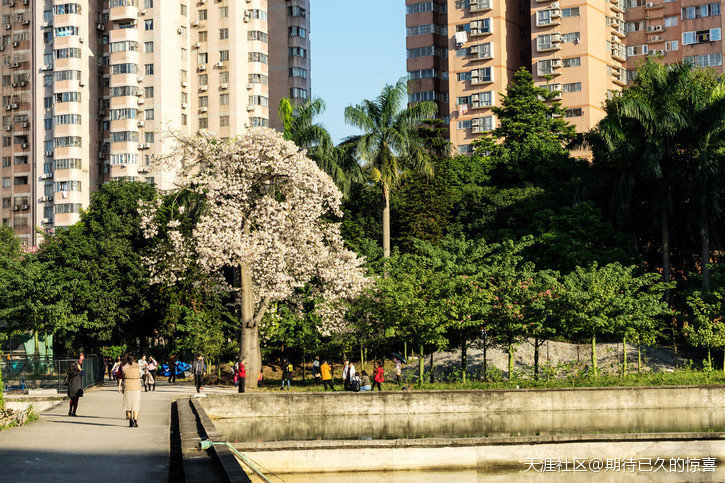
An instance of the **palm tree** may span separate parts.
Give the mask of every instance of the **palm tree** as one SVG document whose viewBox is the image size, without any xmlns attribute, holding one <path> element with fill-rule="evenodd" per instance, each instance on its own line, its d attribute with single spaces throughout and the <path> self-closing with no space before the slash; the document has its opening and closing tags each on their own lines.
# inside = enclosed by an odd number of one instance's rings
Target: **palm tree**
<svg viewBox="0 0 725 483">
<path fill-rule="evenodd" d="M 421 120 L 433 117 L 437 109 L 433 102 L 424 102 L 406 107 L 408 91 L 406 82 L 402 79 L 395 84 L 384 86 L 380 95 L 374 100 L 363 100 L 362 104 L 345 108 L 345 122 L 362 130 L 363 134 L 355 139 L 357 152 L 366 162 L 365 169 L 370 179 L 381 184 L 383 201 L 383 257 L 390 257 L 390 190 L 398 187 L 404 168 L 409 168 L 422 172 L 431 172 L 431 167 L 426 153 L 416 134 L 416 127 Z"/>
<path fill-rule="evenodd" d="M 334 146 L 331 135 L 323 125 L 314 122 L 315 118 L 325 111 L 326 106 L 322 98 L 314 97 L 307 100 L 303 103 L 292 106 L 289 99 L 284 98 L 280 101 L 278 114 L 284 125 L 284 138 L 292 141 L 301 148 L 307 149 L 307 155 L 317 163 L 319 167 L 329 175 L 346 197 L 348 194 L 351 181 L 357 181 L 362 178 L 360 167 L 352 155 L 351 150 L 346 146 Z"/>
<path fill-rule="evenodd" d="M 691 119 L 684 107 L 693 81 L 693 67 L 687 64 L 664 65 L 648 59 L 640 68 L 634 85 L 606 104 L 607 115 L 587 137 L 597 157 L 612 180 L 609 198 L 610 211 L 622 222 L 627 218 L 633 198 L 645 188 L 652 188 L 646 195 L 653 206 L 653 221 L 660 230 L 664 283 L 670 282 L 670 215 L 672 204 L 672 188 L 680 175 L 681 164 L 676 154 L 676 145 L 690 129 Z M 667 289 L 665 296 L 670 297 Z"/>
<path fill-rule="evenodd" d="M 692 116 L 688 138 L 692 144 L 693 161 L 692 178 L 690 182 L 692 219 L 696 221 L 701 243 L 701 266 L 704 290 L 708 290 L 710 283 L 710 271 L 708 266 L 710 259 L 710 224 L 720 215 L 720 199 L 722 190 L 723 164 L 722 146 L 725 141 L 725 86 L 713 79 L 711 73 L 705 73 L 706 78 L 698 82 L 693 82 L 690 109 Z"/>
</svg>

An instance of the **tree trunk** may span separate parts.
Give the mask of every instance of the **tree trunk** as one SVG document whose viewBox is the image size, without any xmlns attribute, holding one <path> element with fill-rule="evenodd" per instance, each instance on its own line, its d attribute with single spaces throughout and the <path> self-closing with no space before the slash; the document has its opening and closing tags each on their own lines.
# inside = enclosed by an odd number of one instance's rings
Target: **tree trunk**
<svg viewBox="0 0 725 483">
<path fill-rule="evenodd" d="M 362 343 L 360 347 L 361 365 L 361 371 L 365 370 L 365 356 L 364 351 Z"/>
<path fill-rule="evenodd" d="M 306 379 L 306 353 L 307 352 L 303 351 L 302 364 L 302 381 L 304 382 Z"/>
<path fill-rule="evenodd" d="M 534 338 L 534 380 L 537 381 L 539 380 L 539 341 L 538 336 L 537 334 Z"/>
<path fill-rule="evenodd" d="M 591 357 L 592 365 L 592 369 L 595 376 L 596 378 L 597 374 L 597 367 L 596 346 L 596 335 L 592 335 L 591 347 L 592 353 Z"/>
<path fill-rule="evenodd" d="M 240 338 L 240 356 L 246 360 L 246 367 L 251 377 L 245 377 L 245 387 L 250 388 L 256 388 L 258 376 L 262 367 L 261 354 L 259 343 L 258 327 L 254 320 L 254 313 L 253 294 L 251 273 L 248 267 L 244 263 L 240 267 L 241 289 L 241 312 L 242 322 Z"/>
<path fill-rule="evenodd" d="M 482 376 L 483 374 L 483 380 L 487 382 L 487 347 L 488 345 L 486 340 L 484 340 L 483 351 L 483 362 L 482 366 L 483 370 Z"/>
<path fill-rule="evenodd" d="M 512 380 L 514 363 L 514 353 L 513 344 L 509 341 L 508 348 L 508 366 L 509 372 L 508 377 L 509 381 Z"/>
<path fill-rule="evenodd" d="M 467 377 L 467 342 L 464 338 L 461 349 L 462 354 L 461 355 L 461 373 L 462 381 L 465 385 Z"/>
<path fill-rule="evenodd" d="M 430 357 L 430 383 L 434 383 L 434 370 L 433 372 L 434 364 L 434 352 L 431 352 Z"/>
<path fill-rule="evenodd" d="M 623 339 L 623 376 L 627 376 L 627 359 L 626 340 L 626 336 L 624 336 Z"/>
<path fill-rule="evenodd" d="M 389 258 L 391 253 L 390 240 L 390 196 L 389 187 L 386 183 L 382 183 L 383 199 L 383 212 L 382 216 L 383 232 L 383 255 L 385 258 Z"/>
<path fill-rule="evenodd" d="M 419 361 L 419 386 L 423 385 L 422 384 L 424 371 L 424 350 L 422 345 L 420 346 Z"/>
<path fill-rule="evenodd" d="M 710 257 L 710 247 L 709 224 L 707 219 L 703 214 L 703 218 L 701 221 L 701 247 L 702 267 L 703 289 L 707 291 L 710 286 L 710 271 L 709 267 Z"/>
<path fill-rule="evenodd" d="M 670 282 L 670 253 L 669 230 L 668 207 L 666 202 L 661 209 L 661 227 L 662 249 L 663 271 L 663 280 L 666 284 Z M 669 301 L 670 295 L 670 290 L 669 288 L 665 290 L 664 297 L 666 301 Z"/>
<path fill-rule="evenodd" d="M 641 358 L 641 344 L 639 336 L 638 337 L 637 343 L 638 353 L 638 374 L 641 374 L 641 365 L 642 367 Z"/>
</svg>

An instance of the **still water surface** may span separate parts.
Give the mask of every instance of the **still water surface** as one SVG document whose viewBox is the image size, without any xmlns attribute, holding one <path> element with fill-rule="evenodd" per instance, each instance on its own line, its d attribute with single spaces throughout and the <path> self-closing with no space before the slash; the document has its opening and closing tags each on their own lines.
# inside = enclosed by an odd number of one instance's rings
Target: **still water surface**
<svg viewBox="0 0 725 483">
<path fill-rule="evenodd" d="M 540 411 L 509 413 L 477 413 L 376 416 L 358 416 L 351 414 L 322 418 L 238 418 L 214 420 L 215 425 L 228 441 L 235 442 L 305 441 L 316 440 L 378 440 L 434 438 L 470 438 L 548 435 L 684 432 L 725 432 L 725 410 L 707 408 L 689 409 L 612 410 L 584 411 Z"/>
</svg>

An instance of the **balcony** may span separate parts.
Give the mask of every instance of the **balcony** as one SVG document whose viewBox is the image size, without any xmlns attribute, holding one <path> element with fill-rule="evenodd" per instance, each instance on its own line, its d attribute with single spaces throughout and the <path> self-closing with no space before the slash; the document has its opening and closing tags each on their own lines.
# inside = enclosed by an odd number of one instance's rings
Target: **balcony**
<svg viewBox="0 0 725 483">
<path fill-rule="evenodd" d="M 611 9 L 616 12 L 624 14 L 625 12 L 625 7 L 624 3 L 620 0 L 613 0 L 611 3 Z"/>
<path fill-rule="evenodd" d="M 620 46 L 613 46 L 611 52 L 612 57 L 616 60 L 623 62 L 627 60 L 626 50 L 623 44 L 617 44 Z"/>
<path fill-rule="evenodd" d="M 132 6 L 126 6 L 116 7 L 110 8 L 109 16 L 110 22 L 127 21 L 137 21 L 139 14 L 139 10 L 137 4 Z"/>
<path fill-rule="evenodd" d="M 657 9 L 664 8 L 664 4 L 663 3 L 647 2 L 645 6 L 646 9 L 648 10 L 652 10 Z"/>
<path fill-rule="evenodd" d="M 491 0 L 470 0 L 469 11 L 472 12 L 483 12 L 488 11 L 492 9 L 491 4 Z"/>
</svg>

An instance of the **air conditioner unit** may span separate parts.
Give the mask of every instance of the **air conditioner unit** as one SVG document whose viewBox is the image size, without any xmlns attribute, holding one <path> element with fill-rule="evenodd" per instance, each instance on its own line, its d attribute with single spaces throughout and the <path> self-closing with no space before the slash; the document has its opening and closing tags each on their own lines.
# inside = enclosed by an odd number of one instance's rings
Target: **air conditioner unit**
<svg viewBox="0 0 725 483">
<path fill-rule="evenodd" d="M 28 5 L 28 0 L 23 0 L 23 5 L 27 5 L 26 6 Z"/>
<path fill-rule="evenodd" d="M 52 195 L 49 195 L 45 196 L 45 201 L 53 201 L 53 197 Z"/>
<path fill-rule="evenodd" d="M 17 84 L 21 87 L 23 87 L 27 85 L 27 82 L 25 81 L 21 81 Z"/>
<path fill-rule="evenodd" d="M 41 70 L 45 71 L 52 70 L 53 67 L 52 64 L 46 64 L 42 66 Z"/>
<path fill-rule="evenodd" d="M 98 23 L 97 25 L 97 29 L 102 31 L 105 30 L 105 27 L 103 23 Z"/>
<path fill-rule="evenodd" d="M 137 101 L 139 105 L 145 103 L 145 99 L 143 98 L 138 98 L 138 101 Z"/>
<path fill-rule="evenodd" d="M 138 168 L 138 172 L 141 173 L 147 173 L 149 170 L 149 168 L 145 166 L 142 166 Z"/>
<path fill-rule="evenodd" d="M 201 44 L 200 42 L 197 42 L 193 44 L 193 48 L 198 48 L 196 49 L 200 48 Z"/>
<path fill-rule="evenodd" d="M 48 28 L 52 27 L 53 23 L 51 21 L 47 21 L 42 24 L 43 29 L 44 28 Z"/>
<path fill-rule="evenodd" d="M 249 83 L 248 85 L 247 83 L 247 89 L 253 89 L 254 85 L 253 83 Z"/>
<path fill-rule="evenodd" d="M 553 2 L 550 4 L 550 8 L 554 9 L 559 8 L 559 2 Z"/>
<path fill-rule="evenodd" d="M 206 3 L 206 0 L 199 0 L 199 3 L 203 5 L 204 4 Z"/>
<path fill-rule="evenodd" d="M 19 205 L 13 205 L 13 211 L 19 211 L 20 207 Z"/>
<path fill-rule="evenodd" d="M 247 107 L 247 111 L 252 111 L 254 110 L 254 106 L 252 105 L 248 105 Z"/>
<path fill-rule="evenodd" d="M 658 26 L 654 26 L 654 31 L 661 31 L 663 30 L 663 26 L 661 25 L 656 25 Z"/>
<path fill-rule="evenodd" d="M 198 68 L 199 71 L 205 71 L 206 69 L 206 65 L 199 65 Z"/>
<path fill-rule="evenodd" d="M 10 30 L 12 27 L 12 25 L 10 24 L 5 24 L 5 28 L 6 30 Z"/>
<path fill-rule="evenodd" d="M 28 19 L 24 19 L 22 22 L 23 25 L 28 25 L 30 24 L 30 20 Z"/>
<path fill-rule="evenodd" d="M 228 83 L 224 83 L 220 84 L 220 89 L 225 90 L 226 88 L 227 90 L 229 86 Z"/>
<path fill-rule="evenodd" d="M 186 103 L 181 103 L 181 107 L 182 109 L 186 109 L 188 106 L 188 104 Z"/>
<path fill-rule="evenodd" d="M 10 131 L 12 128 L 12 126 L 10 125 L 6 125 L 4 126 L 6 131 Z"/>
<path fill-rule="evenodd" d="M 207 85 L 203 85 L 199 87 L 199 90 L 202 91 L 206 91 L 208 90 L 208 86 Z"/>
<path fill-rule="evenodd" d="M 52 157 L 53 155 L 53 151 L 45 151 L 45 156 L 48 157 Z"/>
<path fill-rule="evenodd" d="M 86 85 L 84 81 L 79 81 L 79 85 L 80 87 L 84 87 Z"/>
<path fill-rule="evenodd" d="M 551 10 L 551 14 L 550 14 L 552 18 L 556 18 L 561 16 L 561 10 L 557 8 Z"/>
<path fill-rule="evenodd" d="M 18 86 L 17 82 L 13 82 L 11 85 L 12 87 L 16 87 Z"/>
<path fill-rule="evenodd" d="M 138 127 L 144 127 L 145 123 L 144 121 L 138 121 L 137 124 Z"/>
<path fill-rule="evenodd" d="M 137 78 L 137 82 L 142 83 L 144 80 L 144 76 L 138 76 Z"/>
<path fill-rule="evenodd" d="M 184 81 L 185 82 L 181 82 L 181 86 L 182 88 L 186 88 L 188 85 L 188 83 Z"/>
<path fill-rule="evenodd" d="M 145 15 L 146 13 L 146 9 L 144 8 L 142 9 L 140 9 L 139 12 L 140 15 Z"/>
<path fill-rule="evenodd" d="M 27 210 L 29 209 L 29 205 L 25 204 L 23 205 L 21 205 L 21 209 L 23 210 Z"/>
<path fill-rule="evenodd" d="M 5 105 L 5 110 L 7 110 L 7 111 L 11 110 L 11 105 L 9 104 L 7 105 Z"/>
<path fill-rule="evenodd" d="M 40 177 L 43 179 L 52 179 L 53 177 L 53 173 L 45 173 Z"/>
<path fill-rule="evenodd" d="M 200 107 L 199 110 L 199 112 L 207 112 L 208 110 L 208 108 L 206 107 Z"/>
<path fill-rule="evenodd" d="M 79 37 L 79 43 L 84 43 L 84 39 L 83 37 Z"/>
<path fill-rule="evenodd" d="M 22 143 L 21 146 L 22 149 L 27 149 L 29 146 L 29 144 L 27 143 Z"/>
<path fill-rule="evenodd" d="M 19 104 L 15 103 L 14 103 L 12 104 L 11 105 L 12 109 L 17 109 L 19 108 Z"/>
<path fill-rule="evenodd" d="M 15 6 L 15 2 L 11 0 L 8 5 L 10 6 L 8 7 L 13 7 Z"/>
<path fill-rule="evenodd" d="M 651 39 L 652 41 L 656 41 L 660 40 L 660 37 L 655 35 L 656 36 L 652 36 Z"/>
<path fill-rule="evenodd" d="M 561 34 L 557 33 L 553 33 L 555 34 L 551 34 L 551 42 L 553 43 L 557 43 L 562 41 L 562 39 Z"/>
<path fill-rule="evenodd" d="M 561 67 L 562 65 L 562 59 L 552 59 L 551 64 L 552 67 Z"/>
<path fill-rule="evenodd" d="M 12 43 L 13 47 L 17 47 L 19 46 L 19 42 L 17 41 L 15 41 Z"/>
<path fill-rule="evenodd" d="M 244 127 L 247 128 L 251 127 L 250 126 L 250 124 L 248 123 L 244 123 Z"/>
<path fill-rule="evenodd" d="M 13 62 L 12 65 L 13 68 L 17 68 L 19 67 L 19 63 L 17 62 Z"/>
<path fill-rule="evenodd" d="M 180 26 L 177 30 L 177 34 L 182 34 L 183 32 L 183 30 Z"/>
<path fill-rule="evenodd" d="M 217 62 L 216 65 L 217 68 L 221 68 L 224 67 L 224 63 L 221 61 L 219 62 Z"/>
<path fill-rule="evenodd" d="M 249 14 L 247 13 L 246 12 L 243 18 L 243 21 L 246 23 L 250 22 L 251 18 Z"/>
<path fill-rule="evenodd" d="M 0 45 L 0 51 L 4 51 L 4 48 L 6 48 L 2 45 Z"/>
<path fill-rule="evenodd" d="M 199 25 L 199 21 L 197 19 L 195 22 L 194 20 L 191 24 L 192 26 L 197 27 Z"/>
<path fill-rule="evenodd" d="M 20 127 L 27 128 L 29 127 L 29 123 L 27 122 L 22 122 Z"/>
</svg>

